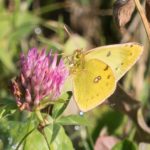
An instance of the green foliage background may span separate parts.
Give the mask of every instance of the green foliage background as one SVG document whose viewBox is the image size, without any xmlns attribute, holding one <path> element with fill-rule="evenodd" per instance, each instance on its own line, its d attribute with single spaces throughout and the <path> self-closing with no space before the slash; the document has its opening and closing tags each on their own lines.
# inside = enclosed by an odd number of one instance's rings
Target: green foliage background
<svg viewBox="0 0 150 150">
<path fill-rule="evenodd" d="M 113 0 L 33 0 L 0 0 L 0 107 L 0 150 L 5 149 L 11 150 L 26 133 L 25 129 L 28 130 L 32 128 L 32 124 L 37 124 L 29 119 L 27 112 L 21 112 L 16 111 L 16 105 L 10 91 L 10 80 L 19 73 L 19 56 L 22 51 L 27 52 L 30 48 L 35 47 L 39 49 L 45 48 L 48 50 L 52 49 L 61 53 L 70 53 L 75 49 L 87 47 L 88 49 L 97 46 L 134 41 L 142 43 L 144 45 L 145 49 L 144 55 L 138 63 L 120 82 L 127 91 L 143 103 L 145 119 L 148 125 L 150 125 L 150 107 L 149 103 L 150 93 L 150 69 L 149 44 L 141 21 L 138 14 L 135 12 L 130 22 L 124 28 L 123 34 L 114 21 L 112 12 Z M 86 114 L 85 116 L 90 122 L 90 126 L 86 127 L 76 125 L 77 123 L 84 125 L 80 118 L 73 116 L 74 121 L 68 117 L 69 118 L 62 118 L 58 121 L 55 129 L 51 126 L 45 129 L 49 137 L 52 137 L 52 130 L 55 130 L 59 136 L 55 139 L 54 145 L 50 148 L 55 149 L 70 150 L 74 148 L 79 150 L 84 149 L 88 150 L 92 149 L 95 142 L 101 132 L 106 128 L 106 134 L 116 136 L 121 140 L 126 139 L 123 143 L 127 143 L 126 146 L 131 145 L 132 149 L 136 149 L 134 136 L 135 134 L 135 127 L 131 120 L 121 113 L 114 110 L 112 106 L 101 106 Z M 42 146 L 40 141 L 45 140 L 39 134 L 36 129 L 28 138 L 25 149 L 45 150 L 44 143 Z M 70 38 L 64 29 L 64 25 L 68 26 L 68 30 L 73 34 Z M 74 32 L 77 37 L 78 44 L 69 41 L 74 37 Z M 72 126 L 59 127 L 59 124 L 67 125 L 67 122 L 74 125 Z M 116 146 L 114 150 L 120 149 L 121 145 Z M 27 127 L 30 120 L 32 122 L 31 127 Z M 33 134 L 37 134 L 36 139 L 34 138 Z M 27 142 L 32 140 L 32 145 Z M 56 117 L 60 113 L 56 111 Z M 18 135 L 18 129 L 22 133 Z M 69 111 L 68 114 L 73 113 Z M 129 142 L 131 141 L 135 144 Z"/>
</svg>

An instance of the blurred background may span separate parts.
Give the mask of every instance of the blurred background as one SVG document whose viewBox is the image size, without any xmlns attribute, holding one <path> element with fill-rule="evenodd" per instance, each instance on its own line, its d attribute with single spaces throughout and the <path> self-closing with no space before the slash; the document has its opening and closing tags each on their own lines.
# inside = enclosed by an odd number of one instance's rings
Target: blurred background
<svg viewBox="0 0 150 150">
<path fill-rule="evenodd" d="M 1 114 L 7 113 L 7 106 L 3 106 L 3 104 L 14 99 L 11 95 L 9 84 L 11 79 L 19 73 L 19 60 L 20 52 L 24 51 L 27 52 L 30 48 L 35 47 L 39 49 L 45 48 L 49 51 L 51 49 L 67 55 L 72 53 L 76 49 L 82 48 L 87 50 L 98 46 L 122 43 L 135 41 L 144 45 L 144 53 L 142 57 L 135 66 L 120 82 L 126 91 L 133 96 L 133 98 L 140 100 L 144 108 L 144 116 L 147 123 L 150 127 L 150 67 L 149 42 L 147 38 L 146 33 L 143 27 L 142 22 L 137 11 L 134 11 L 129 22 L 122 28 L 118 27 L 113 15 L 113 8 L 114 0 L 39 0 L 0 0 L 0 103 L 1 107 L 0 110 Z M 88 137 L 87 134 L 87 129 L 78 126 L 66 127 L 66 131 L 69 135 L 76 149 L 91 149 L 92 142 L 93 144 L 100 135 L 112 135 L 121 138 L 132 136 L 134 125 L 128 117 L 120 112 L 115 111 L 112 106 L 102 106 L 86 114 L 89 119 L 91 120 L 92 124 L 88 129 Z M 0 137 L 5 143 L 9 142 L 7 138 L 10 133 L 6 130 L 6 126 L 1 125 L 0 130 Z M 70 37 L 64 29 L 64 25 L 66 26 L 71 35 Z M 15 120 L 20 119 L 16 113 Z M 70 109 L 66 112 L 71 114 L 71 113 Z M 73 114 L 78 111 L 73 110 Z"/>
</svg>

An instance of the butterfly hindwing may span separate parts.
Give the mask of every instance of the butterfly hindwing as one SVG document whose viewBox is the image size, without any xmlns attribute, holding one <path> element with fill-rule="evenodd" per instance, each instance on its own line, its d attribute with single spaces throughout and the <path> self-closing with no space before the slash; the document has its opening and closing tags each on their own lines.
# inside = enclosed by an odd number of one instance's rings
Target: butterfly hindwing
<svg viewBox="0 0 150 150">
<path fill-rule="evenodd" d="M 114 92 L 116 85 L 115 77 L 113 72 L 111 68 L 106 64 L 99 60 L 95 59 L 92 59 L 86 62 L 83 70 L 80 70 L 73 74 L 73 79 L 74 93 L 74 97 L 79 107 L 82 111 L 87 111 L 95 107 L 101 103 Z"/>
</svg>

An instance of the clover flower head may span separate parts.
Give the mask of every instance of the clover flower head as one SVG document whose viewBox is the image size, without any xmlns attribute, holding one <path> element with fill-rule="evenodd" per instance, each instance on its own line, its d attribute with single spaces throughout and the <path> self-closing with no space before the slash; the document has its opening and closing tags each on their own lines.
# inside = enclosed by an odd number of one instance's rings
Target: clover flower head
<svg viewBox="0 0 150 150">
<path fill-rule="evenodd" d="M 48 97 L 50 101 L 51 100 L 56 100 L 60 95 L 62 86 L 64 82 L 68 75 L 68 72 L 62 59 L 58 62 L 58 55 L 56 52 L 53 56 L 51 52 L 47 55 L 45 49 L 44 49 L 40 52 L 38 52 L 37 48 L 33 48 L 28 51 L 27 55 L 26 56 L 23 52 L 21 55 L 20 60 L 20 75 L 13 81 L 12 82 L 12 88 L 14 96 L 15 96 L 18 107 L 22 110 L 24 109 L 32 111 L 32 108 L 38 106 L 40 102 L 41 101 L 46 97 Z"/>
</svg>

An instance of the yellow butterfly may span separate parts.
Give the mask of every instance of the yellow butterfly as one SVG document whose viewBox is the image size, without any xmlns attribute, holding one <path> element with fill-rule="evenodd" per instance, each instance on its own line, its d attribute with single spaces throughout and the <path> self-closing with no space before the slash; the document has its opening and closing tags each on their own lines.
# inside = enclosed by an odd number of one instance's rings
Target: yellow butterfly
<svg viewBox="0 0 150 150">
<path fill-rule="evenodd" d="M 87 51 L 84 52 L 80 50 L 76 50 L 73 55 L 72 58 L 72 62 L 73 66 L 70 69 L 70 73 L 72 77 L 73 81 L 73 92 L 75 100 L 80 109 L 81 110 L 85 112 L 97 106 L 107 99 L 109 96 L 113 94 L 116 88 L 117 81 L 132 67 L 139 58 L 141 55 L 143 51 L 143 46 L 142 46 L 137 43 L 127 43 L 125 44 L 119 44 L 107 46 L 98 47 L 94 49 Z"/>
</svg>

